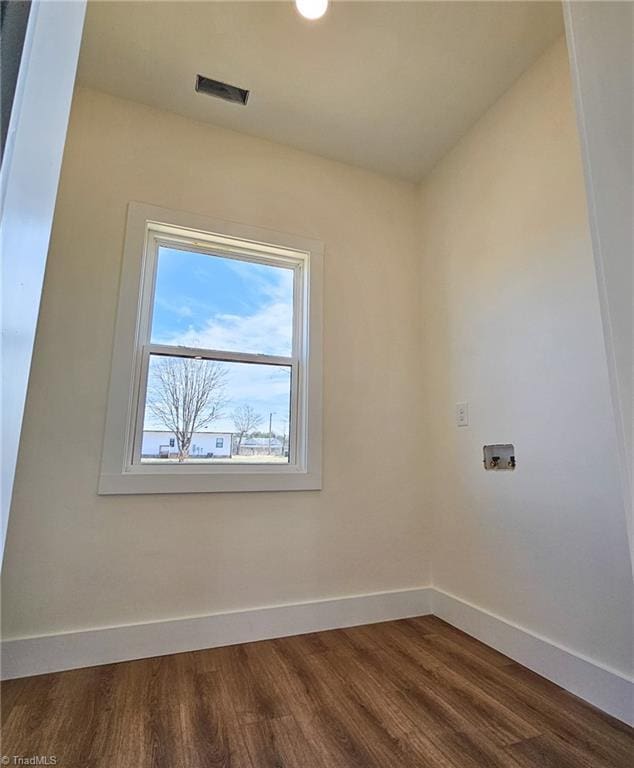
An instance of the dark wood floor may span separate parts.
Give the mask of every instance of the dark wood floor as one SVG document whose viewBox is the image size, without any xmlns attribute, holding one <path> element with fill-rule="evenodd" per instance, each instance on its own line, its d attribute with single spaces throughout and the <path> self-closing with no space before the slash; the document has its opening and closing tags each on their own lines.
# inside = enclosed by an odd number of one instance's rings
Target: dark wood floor
<svg viewBox="0 0 634 768">
<path fill-rule="evenodd" d="M 634 731 L 433 616 L 419 618 L 78 670 L 5 682 L 2 686 L 3 743 L 0 753 L 11 756 L 53 755 L 62 768 L 373 768 L 631 768 L 634 764 Z"/>
</svg>

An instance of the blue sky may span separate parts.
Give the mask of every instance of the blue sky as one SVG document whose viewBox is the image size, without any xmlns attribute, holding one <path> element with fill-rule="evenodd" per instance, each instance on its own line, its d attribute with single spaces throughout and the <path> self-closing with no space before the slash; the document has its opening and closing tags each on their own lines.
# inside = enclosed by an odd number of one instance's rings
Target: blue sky
<svg viewBox="0 0 634 768">
<path fill-rule="evenodd" d="M 159 251 L 151 341 L 157 343 L 286 356 L 291 356 L 292 332 L 293 270 L 161 247 Z M 268 429 L 269 413 L 273 412 L 273 430 L 283 432 L 288 423 L 290 377 L 287 369 L 247 364 L 232 364 L 228 367 L 227 394 L 232 401 L 225 410 L 226 415 L 209 426 L 211 431 L 235 431 L 229 414 L 236 405 L 249 404 L 263 416 L 262 429 Z"/>
<path fill-rule="evenodd" d="M 290 356 L 292 325 L 292 270 L 197 253 L 161 248 L 159 252 L 152 331 L 152 342 L 187 344 L 236 351 L 245 351 Z"/>
</svg>

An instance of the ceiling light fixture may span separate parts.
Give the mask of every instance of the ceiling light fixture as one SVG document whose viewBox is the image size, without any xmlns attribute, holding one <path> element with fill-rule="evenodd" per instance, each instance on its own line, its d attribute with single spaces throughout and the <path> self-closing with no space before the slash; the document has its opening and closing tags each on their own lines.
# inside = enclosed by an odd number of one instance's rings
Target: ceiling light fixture
<svg viewBox="0 0 634 768">
<path fill-rule="evenodd" d="M 308 20 L 315 20 L 320 18 L 325 14 L 328 7 L 328 0 L 295 0 L 296 7 L 299 13 Z"/>
</svg>

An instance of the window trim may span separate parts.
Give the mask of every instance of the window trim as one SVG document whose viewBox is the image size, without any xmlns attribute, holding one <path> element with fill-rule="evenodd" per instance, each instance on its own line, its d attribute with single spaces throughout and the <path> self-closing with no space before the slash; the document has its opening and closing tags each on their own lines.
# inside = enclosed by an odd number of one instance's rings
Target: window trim
<svg viewBox="0 0 634 768">
<path fill-rule="evenodd" d="M 128 209 L 101 468 L 98 494 L 122 494 L 313 490 L 321 489 L 322 326 L 323 244 L 316 240 L 131 201 Z M 148 289 L 148 280 L 155 280 L 155 267 L 159 244 L 169 241 L 170 248 L 179 237 L 182 246 L 184 230 L 198 233 L 200 240 L 196 245 L 187 244 L 187 249 L 208 252 L 212 242 L 214 251 L 233 258 L 245 255 L 251 260 L 278 266 L 283 259 L 295 269 L 294 285 L 293 340 L 291 376 L 295 376 L 298 384 L 291 386 L 291 412 L 298 417 L 291 420 L 294 437 L 290 464 L 178 465 L 142 464 L 132 458 L 141 448 L 143 408 L 139 407 L 139 398 L 144 397 L 145 385 L 142 374 L 147 371 L 147 360 L 141 359 L 162 345 L 147 344 L 155 284 Z M 268 364 L 289 365 L 289 357 L 223 352 L 218 357 L 230 361 Z M 201 352 L 195 348 L 180 348 L 188 357 Z M 215 350 L 202 350 L 206 358 L 210 356 Z"/>
</svg>

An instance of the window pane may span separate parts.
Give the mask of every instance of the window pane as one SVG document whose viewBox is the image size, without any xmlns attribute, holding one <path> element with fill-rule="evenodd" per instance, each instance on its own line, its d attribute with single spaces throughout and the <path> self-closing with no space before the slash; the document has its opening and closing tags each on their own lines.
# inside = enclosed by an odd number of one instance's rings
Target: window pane
<svg viewBox="0 0 634 768">
<path fill-rule="evenodd" d="M 292 347 L 293 269 L 273 266 L 224 257 L 159 247 L 151 337 L 152 343 L 240 352 L 290 356 Z"/>
<path fill-rule="evenodd" d="M 244 463 L 253 464 L 288 463 L 290 451 L 289 427 L 290 423 L 291 367 L 246 363 L 233 363 L 166 356 L 150 355 L 148 383 L 141 452 L 142 462 L 189 463 Z"/>
</svg>

